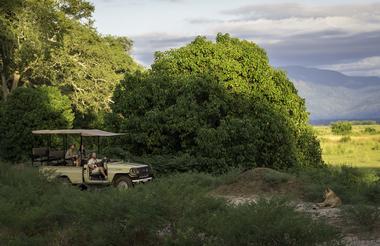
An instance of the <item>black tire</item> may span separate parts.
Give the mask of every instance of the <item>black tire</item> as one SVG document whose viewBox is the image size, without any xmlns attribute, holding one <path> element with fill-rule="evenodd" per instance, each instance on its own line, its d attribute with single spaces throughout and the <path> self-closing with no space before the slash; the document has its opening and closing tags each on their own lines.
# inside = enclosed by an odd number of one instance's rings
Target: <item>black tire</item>
<svg viewBox="0 0 380 246">
<path fill-rule="evenodd" d="M 121 190 L 126 190 L 132 188 L 133 188 L 133 184 L 131 179 L 127 176 L 120 176 L 116 178 L 114 182 L 114 187 L 115 187 Z"/>
<path fill-rule="evenodd" d="M 67 186 L 71 185 L 71 183 L 68 177 L 58 177 L 57 179 L 59 183 L 64 185 Z"/>
</svg>

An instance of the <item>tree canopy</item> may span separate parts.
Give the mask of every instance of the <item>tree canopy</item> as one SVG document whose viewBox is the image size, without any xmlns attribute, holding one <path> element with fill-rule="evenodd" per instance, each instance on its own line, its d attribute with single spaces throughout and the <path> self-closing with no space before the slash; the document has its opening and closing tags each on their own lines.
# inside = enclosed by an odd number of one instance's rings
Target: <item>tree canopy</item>
<svg viewBox="0 0 380 246">
<path fill-rule="evenodd" d="M 76 126 L 90 126 L 96 123 L 97 115 L 102 115 L 102 111 L 109 109 L 108 104 L 114 88 L 125 72 L 140 69 L 128 54 L 132 44 L 128 38 L 122 37 L 103 36 L 97 33 L 93 27 L 91 18 L 94 8 L 87 0 L 48 0 L 44 1 L 34 0 L 1 0 L 0 9 L 0 70 L 2 83 L 1 87 L 3 101 L 19 86 L 31 86 L 50 85 L 59 87 L 64 94 L 68 95 L 72 102 L 73 108 L 76 114 Z"/>
<path fill-rule="evenodd" d="M 74 115 L 71 109 L 71 103 L 68 97 L 62 95 L 58 89 L 54 87 L 43 86 L 36 88 L 19 88 L 14 91 L 0 109 L 0 155 L 3 159 L 10 160 L 19 160 L 24 157 L 30 152 L 32 145 L 32 130 L 39 129 L 71 128 L 74 120 Z"/>
<path fill-rule="evenodd" d="M 266 166 L 278 168 L 285 168 L 297 165 L 318 165 L 322 164 L 319 143 L 307 127 L 308 115 L 306 111 L 304 100 L 297 95 L 297 91 L 285 73 L 270 66 L 265 51 L 254 43 L 233 38 L 228 35 L 219 34 L 215 43 L 200 36 L 186 46 L 164 52 L 157 52 L 151 69 L 144 74 L 139 73 L 125 78 L 115 91 L 112 106 L 112 113 L 108 118 L 108 125 L 115 130 L 128 133 L 124 144 L 134 155 L 154 157 L 165 155 L 178 160 L 170 168 L 178 170 L 192 169 L 213 172 L 220 172 L 232 167 L 243 167 Z"/>
</svg>

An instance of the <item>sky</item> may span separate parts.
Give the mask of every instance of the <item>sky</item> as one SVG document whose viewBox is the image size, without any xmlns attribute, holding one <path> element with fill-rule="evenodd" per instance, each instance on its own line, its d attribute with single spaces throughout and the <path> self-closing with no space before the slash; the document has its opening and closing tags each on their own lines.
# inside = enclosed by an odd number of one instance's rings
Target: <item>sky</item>
<svg viewBox="0 0 380 246">
<path fill-rule="evenodd" d="M 129 37 L 134 41 L 133 56 L 138 62 L 145 66 L 149 66 L 153 61 L 154 51 L 162 51 L 182 46 L 192 41 L 196 36 L 201 35 L 213 40 L 218 32 L 229 33 L 233 36 L 251 41 L 265 48 L 268 54 L 271 64 L 275 66 L 285 66 L 296 65 L 328 69 L 339 71 L 348 75 L 363 76 L 380 76 L 380 1 L 352 0 L 321 0 L 317 1 L 305 0 L 249 0 L 120 0 L 90 0 L 95 6 L 94 20 L 95 26 L 100 33 Z"/>
</svg>

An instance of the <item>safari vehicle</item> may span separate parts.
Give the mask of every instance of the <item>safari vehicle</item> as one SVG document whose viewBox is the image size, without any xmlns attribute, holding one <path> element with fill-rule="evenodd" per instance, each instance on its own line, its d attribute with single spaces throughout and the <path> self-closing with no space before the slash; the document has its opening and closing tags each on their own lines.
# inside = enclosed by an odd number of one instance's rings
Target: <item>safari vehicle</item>
<svg viewBox="0 0 380 246">
<path fill-rule="evenodd" d="M 80 146 L 82 146 L 84 138 L 89 137 L 97 137 L 97 152 L 100 153 L 100 146 L 99 141 L 100 137 L 112 137 L 122 135 L 122 133 L 115 133 L 94 129 L 71 129 L 69 130 L 38 130 L 32 131 L 33 135 L 44 135 L 49 137 L 48 147 L 40 147 L 32 149 L 32 165 L 38 164 L 41 172 L 47 175 L 49 179 L 57 179 L 63 182 L 84 187 L 93 186 L 112 186 L 123 189 L 127 189 L 138 183 L 145 183 L 153 179 L 152 171 L 150 165 L 126 162 L 118 160 L 111 160 L 106 157 L 102 159 L 96 159 L 96 165 L 103 167 L 108 177 L 106 178 L 99 174 L 92 174 L 91 169 L 87 164 L 88 156 L 82 156 L 78 166 L 72 164 L 64 157 L 67 150 L 67 135 L 80 136 Z M 57 149 L 51 148 L 51 138 L 53 135 L 62 136 L 64 149 Z"/>
</svg>

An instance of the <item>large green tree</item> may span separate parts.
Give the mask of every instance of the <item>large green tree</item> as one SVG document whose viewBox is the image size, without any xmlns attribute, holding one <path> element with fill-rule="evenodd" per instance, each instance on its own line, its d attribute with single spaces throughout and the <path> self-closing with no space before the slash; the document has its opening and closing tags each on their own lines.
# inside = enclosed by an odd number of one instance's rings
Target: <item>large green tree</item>
<svg viewBox="0 0 380 246">
<path fill-rule="evenodd" d="M 215 43 L 199 36 L 190 44 L 180 48 L 156 53 L 155 62 L 147 73 L 127 76 L 115 92 L 113 110 L 108 122 L 113 129 L 127 133 L 125 144 L 133 154 L 154 157 L 165 155 L 175 159 L 171 168 L 178 170 L 194 169 L 203 171 L 220 172 L 232 167 L 244 167 L 265 166 L 277 168 L 284 168 L 296 165 L 318 165 L 322 163 L 319 143 L 307 126 L 308 116 L 303 99 L 298 96 L 295 88 L 285 73 L 270 66 L 265 51 L 254 43 L 219 34 Z"/>
<path fill-rule="evenodd" d="M 94 8 L 87 0 L 0 0 L 0 65 L 2 97 L 4 100 L 18 87 L 23 85 L 38 86 L 42 84 L 56 86 L 71 99 L 76 116 L 76 126 L 88 127 L 98 125 L 102 114 L 109 109 L 108 104 L 114 88 L 125 72 L 133 71 L 139 68 L 128 53 L 131 47 L 132 43 L 128 38 L 122 37 L 102 36 L 93 28 L 91 16 Z"/>
<path fill-rule="evenodd" d="M 70 32 L 63 37 L 63 47 L 52 52 L 51 59 L 47 61 L 39 67 L 36 81 L 42 81 L 46 78 L 45 82 L 61 88 L 62 92 L 71 98 L 76 117 L 75 125 L 83 127 L 97 127 L 102 121 L 102 115 L 109 110 L 109 104 L 115 87 L 123 77 L 125 73 L 129 73 L 140 68 L 128 54 L 131 47 L 132 43 L 129 39 L 123 37 L 103 36 L 99 35 L 95 30 L 89 27 L 81 25 L 75 25 Z"/>
<path fill-rule="evenodd" d="M 86 1 L 80 0 L 0 0 L 0 69 L 2 84 L 2 93 L 4 99 L 22 83 L 35 82 L 31 79 L 36 72 L 35 67 L 39 65 L 50 58 L 51 52 L 62 45 L 63 37 L 73 23 L 78 21 L 89 22 L 94 7 Z"/>
</svg>

